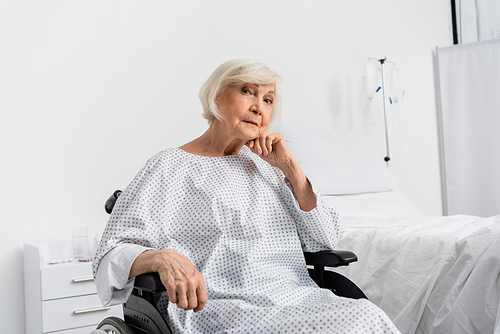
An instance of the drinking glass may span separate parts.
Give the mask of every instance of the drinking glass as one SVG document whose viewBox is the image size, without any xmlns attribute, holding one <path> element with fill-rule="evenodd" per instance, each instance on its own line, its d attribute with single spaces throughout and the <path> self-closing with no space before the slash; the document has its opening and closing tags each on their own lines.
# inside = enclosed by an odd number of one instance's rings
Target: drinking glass
<svg viewBox="0 0 500 334">
<path fill-rule="evenodd" d="M 74 256 L 76 259 L 80 259 L 85 258 L 88 256 L 88 228 L 86 227 L 75 227 L 77 228 L 72 228 L 73 244 Z"/>
</svg>

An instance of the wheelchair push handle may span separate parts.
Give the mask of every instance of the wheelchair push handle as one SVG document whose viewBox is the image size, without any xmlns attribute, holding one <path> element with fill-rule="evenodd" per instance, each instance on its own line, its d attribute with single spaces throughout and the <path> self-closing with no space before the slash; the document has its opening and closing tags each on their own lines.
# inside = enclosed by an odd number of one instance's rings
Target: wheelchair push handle
<svg viewBox="0 0 500 334">
<path fill-rule="evenodd" d="M 120 190 L 115 190 L 113 194 L 108 198 L 105 204 L 105 211 L 110 215 L 116 202 L 119 196 L 121 195 L 122 191 Z"/>
</svg>

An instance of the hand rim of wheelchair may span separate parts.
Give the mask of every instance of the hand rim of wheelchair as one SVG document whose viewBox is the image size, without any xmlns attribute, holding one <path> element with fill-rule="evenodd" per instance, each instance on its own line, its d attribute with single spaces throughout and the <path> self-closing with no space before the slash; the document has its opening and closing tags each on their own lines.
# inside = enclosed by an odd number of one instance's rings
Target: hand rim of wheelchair
<svg viewBox="0 0 500 334">
<path fill-rule="evenodd" d="M 108 317 L 104 319 L 103 319 L 99 325 L 97 327 L 96 331 L 95 331 L 90 334 L 99 334 L 98 330 L 104 331 L 107 334 L 135 334 L 125 322 L 121 319 L 117 317 Z"/>
</svg>

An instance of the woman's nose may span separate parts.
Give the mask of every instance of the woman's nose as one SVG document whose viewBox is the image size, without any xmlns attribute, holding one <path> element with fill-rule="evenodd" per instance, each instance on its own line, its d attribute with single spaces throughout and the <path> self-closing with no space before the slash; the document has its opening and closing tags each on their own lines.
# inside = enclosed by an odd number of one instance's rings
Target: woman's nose
<svg viewBox="0 0 500 334">
<path fill-rule="evenodd" d="M 258 100 L 255 100 L 252 106 L 252 112 L 257 113 L 255 114 L 260 115 L 262 112 L 262 106 L 261 104 L 262 102 Z"/>
</svg>

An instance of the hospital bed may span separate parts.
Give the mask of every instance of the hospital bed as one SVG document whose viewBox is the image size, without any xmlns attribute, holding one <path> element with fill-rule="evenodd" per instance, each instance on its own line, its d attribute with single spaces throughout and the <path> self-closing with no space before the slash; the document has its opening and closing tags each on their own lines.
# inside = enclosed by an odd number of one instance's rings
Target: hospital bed
<svg viewBox="0 0 500 334">
<path fill-rule="evenodd" d="M 338 248 L 351 250 L 359 256 L 359 263 L 353 267 L 330 269 L 348 277 L 364 291 L 370 300 L 384 310 L 403 334 L 462 333 L 500 333 L 500 216 L 485 218 L 464 215 L 446 216 L 423 216 L 400 190 L 382 158 L 367 138 L 358 132 L 335 132 L 283 124 L 280 131 L 313 185 L 325 201 L 339 212 L 341 231 Z"/>
</svg>

